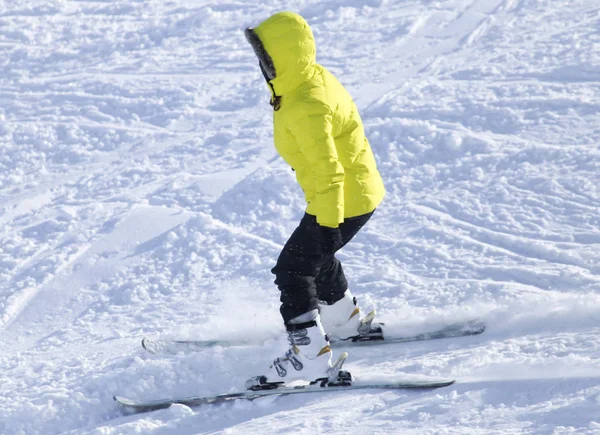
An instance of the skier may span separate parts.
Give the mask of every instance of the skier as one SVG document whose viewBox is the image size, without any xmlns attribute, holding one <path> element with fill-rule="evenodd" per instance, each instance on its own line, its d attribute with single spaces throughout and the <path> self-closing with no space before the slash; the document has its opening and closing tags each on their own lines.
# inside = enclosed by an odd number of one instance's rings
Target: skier
<svg viewBox="0 0 600 435">
<path fill-rule="evenodd" d="M 286 382 L 299 379 L 310 381 L 328 376 L 327 370 L 331 368 L 332 353 L 327 336 L 345 338 L 357 335 L 361 322 L 358 305 L 350 290 L 340 262 L 334 254 L 351 240 L 367 222 L 384 197 L 385 190 L 358 111 L 350 95 L 333 75 L 316 61 L 316 49 L 312 29 L 299 14 L 281 11 L 254 28 L 246 28 L 245 35 L 259 60 L 259 64 L 271 93 L 270 103 L 274 111 L 274 140 L 277 151 L 292 168 L 305 195 L 307 207 L 299 225 L 285 245 L 272 271 L 281 294 L 281 312 L 291 345 L 284 356 L 274 359 L 266 375 L 268 382 Z"/>
</svg>

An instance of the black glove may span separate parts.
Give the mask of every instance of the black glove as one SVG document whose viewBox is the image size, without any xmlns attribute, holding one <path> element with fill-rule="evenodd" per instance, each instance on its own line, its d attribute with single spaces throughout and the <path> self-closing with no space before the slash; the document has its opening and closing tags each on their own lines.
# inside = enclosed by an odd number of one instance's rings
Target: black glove
<svg viewBox="0 0 600 435">
<path fill-rule="evenodd" d="M 343 241 L 341 233 L 340 228 L 333 228 L 324 226 L 320 226 L 321 232 L 321 239 L 322 251 L 326 254 L 333 254 L 340 249 L 343 245 Z"/>
</svg>

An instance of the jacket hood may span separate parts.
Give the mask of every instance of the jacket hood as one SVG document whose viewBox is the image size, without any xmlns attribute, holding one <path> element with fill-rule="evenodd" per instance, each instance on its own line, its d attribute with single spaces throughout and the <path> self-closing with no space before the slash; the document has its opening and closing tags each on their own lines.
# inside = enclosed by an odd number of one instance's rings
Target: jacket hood
<svg viewBox="0 0 600 435">
<path fill-rule="evenodd" d="M 302 83 L 312 78 L 316 61 L 316 48 L 313 34 L 310 27 L 303 17 L 293 12 L 281 12 L 272 16 L 256 27 L 246 29 L 245 34 L 259 59 L 263 73 L 272 88 L 274 98 L 294 89 Z"/>
</svg>

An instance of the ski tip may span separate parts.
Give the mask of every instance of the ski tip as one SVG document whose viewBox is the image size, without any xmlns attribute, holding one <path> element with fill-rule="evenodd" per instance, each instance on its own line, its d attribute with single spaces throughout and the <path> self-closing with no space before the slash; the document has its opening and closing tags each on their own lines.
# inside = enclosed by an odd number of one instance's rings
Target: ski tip
<svg viewBox="0 0 600 435">
<path fill-rule="evenodd" d="M 422 389 L 434 389 L 446 387 L 453 385 L 456 381 L 453 379 L 448 379 L 446 380 L 422 381 L 420 382 L 418 381 L 410 385 L 406 386 L 407 388 Z"/>
<path fill-rule="evenodd" d="M 153 354 L 156 353 L 155 349 L 152 348 L 152 341 L 146 337 L 141 340 L 141 344 L 142 348 L 148 352 Z"/>
<path fill-rule="evenodd" d="M 134 404 L 134 402 L 129 399 L 126 398 L 121 396 L 115 395 L 114 397 L 113 395 L 113 400 L 125 406 L 133 406 Z"/>
</svg>

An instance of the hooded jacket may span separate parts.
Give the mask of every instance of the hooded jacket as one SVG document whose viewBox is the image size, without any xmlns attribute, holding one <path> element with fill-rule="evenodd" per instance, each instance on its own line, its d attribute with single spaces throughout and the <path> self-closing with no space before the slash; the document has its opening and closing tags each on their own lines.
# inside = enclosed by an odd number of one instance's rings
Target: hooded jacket
<svg viewBox="0 0 600 435">
<path fill-rule="evenodd" d="M 316 49 L 312 30 L 300 15 L 290 12 L 282 12 L 272 16 L 255 28 L 246 29 L 245 34 L 259 59 L 261 69 L 271 91 L 271 104 L 274 109 L 274 136 L 275 148 L 281 156 L 295 171 L 297 180 L 304 192 L 307 205 L 306 213 L 316 216 L 319 225 L 335 228 L 346 218 L 371 213 L 382 201 L 385 191 L 370 145 L 365 136 L 363 124 L 354 102 L 346 90 L 328 70 L 316 63 Z"/>
</svg>

